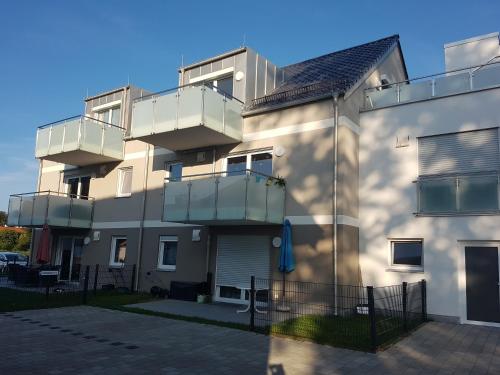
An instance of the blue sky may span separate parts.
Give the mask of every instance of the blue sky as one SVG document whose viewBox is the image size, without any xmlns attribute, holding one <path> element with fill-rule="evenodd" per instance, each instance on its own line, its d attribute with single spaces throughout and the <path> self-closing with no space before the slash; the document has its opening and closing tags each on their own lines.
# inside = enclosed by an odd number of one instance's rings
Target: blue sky
<svg viewBox="0 0 500 375">
<path fill-rule="evenodd" d="M 410 77 L 414 77 L 439 72 L 445 68 L 442 47 L 444 43 L 499 30 L 500 2 L 477 0 L 473 3 L 462 1 L 313 1 L 192 1 L 175 2 L 163 1 L 91 1 L 4 1 L 0 6 L 0 125 L 4 131 L 0 143 L 0 210 L 7 210 L 8 194 L 33 191 L 36 183 L 38 165 L 34 157 L 36 126 L 81 113 L 85 96 L 126 84 L 128 80 L 135 85 L 154 91 L 175 86 L 182 54 L 185 64 L 241 46 L 245 35 L 246 43 L 278 65 L 284 65 L 394 34 L 399 33 Z"/>
</svg>

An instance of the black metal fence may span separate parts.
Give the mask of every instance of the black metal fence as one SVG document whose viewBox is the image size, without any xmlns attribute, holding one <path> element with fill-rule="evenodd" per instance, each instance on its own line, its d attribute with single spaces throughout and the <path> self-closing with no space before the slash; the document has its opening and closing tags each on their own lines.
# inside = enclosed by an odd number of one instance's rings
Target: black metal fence
<svg viewBox="0 0 500 375">
<path fill-rule="evenodd" d="M 250 295 L 256 296 L 250 301 L 250 329 L 284 335 L 306 338 L 321 343 L 358 349 L 375 351 L 379 347 L 388 343 L 413 329 L 426 320 L 426 280 L 415 283 L 403 283 L 399 285 L 384 287 L 366 287 L 251 278 Z"/>
<path fill-rule="evenodd" d="M 9 264 L 0 276 L 0 287 L 26 292 L 44 294 L 47 301 L 66 300 L 73 299 L 76 304 L 86 304 L 91 298 L 112 293 L 132 293 L 135 289 L 136 265 L 125 265 L 118 267 L 112 267 L 105 265 L 85 265 L 68 270 L 57 266 L 48 266 L 34 267 Z"/>
</svg>

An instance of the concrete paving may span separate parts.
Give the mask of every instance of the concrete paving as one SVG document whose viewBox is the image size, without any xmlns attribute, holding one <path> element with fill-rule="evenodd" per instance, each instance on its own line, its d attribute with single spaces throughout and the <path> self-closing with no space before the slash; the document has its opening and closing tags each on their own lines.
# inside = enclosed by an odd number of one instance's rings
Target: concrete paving
<svg viewBox="0 0 500 375">
<path fill-rule="evenodd" d="M 0 374 L 236 374 L 271 374 L 275 375 L 318 374 L 500 374 L 500 329 L 474 326 L 463 326 L 441 323 L 428 323 L 409 336 L 387 350 L 376 354 L 365 353 L 330 347 L 285 338 L 271 337 L 232 329 L 90 307 L 79 306 L 65 308 L 17 312 L 0 314 L 1 337 L 0 342 Z"/>
</svg>

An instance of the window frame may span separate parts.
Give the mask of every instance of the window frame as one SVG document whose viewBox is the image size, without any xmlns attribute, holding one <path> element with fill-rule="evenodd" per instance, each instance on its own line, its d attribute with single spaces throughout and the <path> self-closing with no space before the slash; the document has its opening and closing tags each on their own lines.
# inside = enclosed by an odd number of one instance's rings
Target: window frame
<svg viewBox="0 0 500 375">
<path fill-rule="evenodd" d="M 424 272 L 424 242 L 423 238 L 388 238 L 388 247 L 389 245 L 388 257 L 389 271 L 412 272 Z M 413 265 L 395 264 L 394 261 L 394 244 L 397 243 L 420 243 L 421 247 L 421 254 L 420 258 L 421 260 L 421 264 L 417 266 Z"/>
<path fill-rule="evenodd" d="M 114 261 L 116 254 L 116 242 L 119 240 L 126 240 L 127 242 L 127 236 L 123 235 L 113 235 L 111 238 L 111 245 L 109 262 L 109 266 L 113 268 L 123 268 L 125 265 L 125 260 L 127 255 L 127 251 L 128 243 L 125 249 L 125 254 L 124 261 L 122 262 L 118 262 L 118 263 Z"/>
<path fill-rule="evenodd" d="M 118 198 L 126 198 L 131 196 L 132 195 L 133 187 L 133 166 L 129 166 L 127 167 L 118 168 L 117 185 L 116 193 L 115 197 Z M 122 193 L 121 189 L 123 186 L 122 179 L 122 175 L 124 171 L 128 171 L 132 174 L 131 181 L 130 192 L 128 193 Z"/>
<path fill-rule="evenodd" d="M 159 237 L 159 243 L 157 263 L 157 270 L 160 271 L 172 272 L 176 271 L 177 262 L 177 258 L 179 247 L 179 243 L 178 236 L 172 235 L 163 235 Z M 175 265 L 165 265 L 162 263 L 163 259 L 164 251 L 165 250 L 163 244 L 166 242 L 173 242 L 177 243 L 177 251 L 175 261 Z"/>
<path fill-rule="evenodd" d="M 223 159 L 223 176 L 227 176 L 228 159 L 232 158 L 245 156 L 246 158 L 246 164 L 245 169 L 247 170 L 251 170 L 252 161 L 252 157 L 253 155 L 264 154 L 270 154 L 271 156 L 272 169 L 270 177 L 271 176 L 272 176 L 274 172 L 274 154 L 272 149 L 268 150 L 262 150 L 253 152 L 245 153 L 240 153 L 228 155 Z"/>
<path fill-rule="evenodd" d="M 90 195 L 90 184 L 92 180 L 92 175 L 88 174 L 84 174 L 82 175 L 73 175 L 64 177 L 65 192 L 67 196 L 71 196 L 70 191 L 70 184 L 67 182 L 72 179 L 78 179 L 78 183 L 77 192 L 76 196 L 72 198 L 81 199 L 82 199 L 81 191 L 82 185 L 82 181 L 81 183 L 82 178 L 88 177 L 89 179 L 89 196 L 84 196 L 88 199 Z"/>
<path fill-rule="evenodd" d="M 111 121 L 112 121 L 112 111 L 118 108 L 120 115 L 120 120 L 118 124 L 114 126 L 122 127 L 122 117 L 123 113 L 122 106 L 122 100 L 120 99 L 115 101 L 96 106 L 92 108 L 93 118 L 100 121 L 104 121 L 106 123 L 114 125 Z M 101 120 L 99 117 L 102 113 L 104 118 Z"/>
</svg>

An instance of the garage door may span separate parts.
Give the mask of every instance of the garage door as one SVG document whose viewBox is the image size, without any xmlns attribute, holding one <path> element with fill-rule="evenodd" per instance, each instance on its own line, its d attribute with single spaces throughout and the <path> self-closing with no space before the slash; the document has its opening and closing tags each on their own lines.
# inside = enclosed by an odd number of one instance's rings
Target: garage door
<svg viewBox="0 0 500 375">
<path fill-rule="evenodd" d="M 217 243 L 216 279 L 217 295 L 220 300 L 228 299 L 241 300 L 245 300 L 245 296 L 244 292 L 241 288 L 249 287 L 251 276 L 262 279 L 270 279 L 270 255 L 269 250 L 270 239 L 266 236 L 240 236 L 226 235 L 224 236 L 218 236 Z"/>
</svg>

